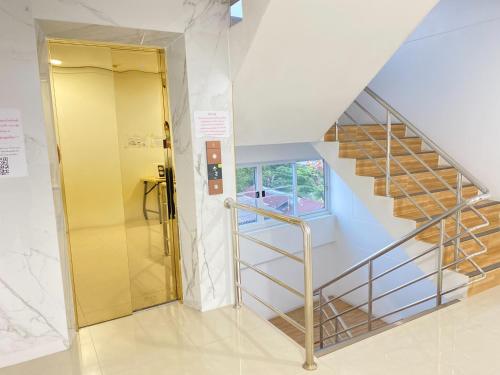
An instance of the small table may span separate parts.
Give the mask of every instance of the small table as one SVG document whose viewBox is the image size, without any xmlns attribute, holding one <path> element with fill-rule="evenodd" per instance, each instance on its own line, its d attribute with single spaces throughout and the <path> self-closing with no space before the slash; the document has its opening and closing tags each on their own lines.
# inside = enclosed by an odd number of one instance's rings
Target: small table
<svg viewBox="0 0 500 375">
<path fill-rule="evenodd" d="M 161 184 L 166 182 L 166 178 L 156 177 L 146 177 L 142 179 L 144 185 L 143 202 L 143 212 L 145 220 L 149 220 L 148 214 L 149 212 L 154 213 L 159 215 L 160 224 L 162 223 L 161 206 L 161 192 L 160 188 Z M 157 192 L 157 201 L 158 209 L 157 211 L 153 210 L 147 208 L 147 197 L 155 188 Z"/>
</svg>

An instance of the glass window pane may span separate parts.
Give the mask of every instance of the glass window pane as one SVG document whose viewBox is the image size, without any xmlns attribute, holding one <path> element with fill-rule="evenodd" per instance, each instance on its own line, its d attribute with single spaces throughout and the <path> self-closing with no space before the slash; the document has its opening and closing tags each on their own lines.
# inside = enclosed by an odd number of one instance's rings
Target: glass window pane
<svg viewBox="0 0 500 375">
<path fill-rule="evenodd" d="M 232 2 L 231 9 L 231 15 L 232 17 L 243 18 L 243 11 L 242 0 L 239 0 Z"/>
<path fill-rule="evenodd" d="M 293 168 L 292 164 L 277 164 L 273 165 L 267 165 L 262 167 L 262 178 L 263 190 L 266 196 L 261 198 L 261 206 L 262 208 L 289 215 L 293 215 L 294 211 L 293 206 L 294 202 L 293 195 Z"/>
<path fill-rule="evenodd" d="M 231 25 L 233 25 L 237 23 L 243 19 L 243 8 L 242 1 L 244 0 L 232 0 L 231 3 L 230 13 L 231 15 Z"/>
<path fill-rule="evenodd" d="M 240 203 L 255 206 L 257 205 L 256 194 L 256 167 L 243 167 L 241 168 L 237 168 L 237 174 L 236 178 L 237 182 L 237 201 Z M 245 224 L 252 223 L 257 221 L 257 215 L 243 210 L 238 210 L 239 225 Z"/>
<path fill-rule="evenodd" d="M 323 160 L 313 160 L 307 161 L 297 162 L 296 166 L 297 180 L 297 211 L 298 215 L 306 214 L 318 211 L 325 208 L 325 180 Z"/>
</svg>

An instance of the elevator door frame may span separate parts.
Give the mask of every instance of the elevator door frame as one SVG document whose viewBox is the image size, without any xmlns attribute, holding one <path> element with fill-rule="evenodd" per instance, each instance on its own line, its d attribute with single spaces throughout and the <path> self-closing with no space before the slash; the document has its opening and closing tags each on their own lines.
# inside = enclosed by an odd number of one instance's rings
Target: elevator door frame
<svg viewBox="0 0 500 375">
<path fill-rule="evenodd" d="M 70 274 L 74 311 L 74 317 L 76 324 L 76 330 L 82 328 L 79 322 L 77 309 L 78 309 L 75 286 L 73 257 L 71 249 L 70 233 L 68 225 L 68 217 L 66 200 L 65 194 L 64 175 L 61 161 L 60 142 L 55 97 L 53 71 L 50 62 L 47 60 L 49 75 L 50 96 L 52 109 L 52 127 L 54 128 L 58 160 L 59 178 L 61 189 L 64 217 L 65 239 L 69 258 Z M 112 49 L 116 49 L 136 51 L 156 51 L 158 54 L 160 71 L 162 82 L 163 110 L 163 118 L 171 125 L 171 116 L 169 103 L 168 82 L 168 76 L 166 66 L 166 54 L 164 48 L 153 46 L 141 46 L 108 42 L 99 42 L 83 40 L 51 38 L 46 38 L 47 49 L 50 51 L 49 45 L 51 42 L 64 44 L 90 46 L 107 47 Z M 174 288 L 176 296 L 173 300 L 165 301 L 168 303 L 177 300 L 183 302 L 182 279 L 180 261 L 180 251 L 179 230 L 177 221 L 178 211 L 176 192 L 175 165 L 175 155 L 173 142 L 170 142 L 170 148 L 166 149 L 166 156 L 164 159 L 165 166 L 171 168 L 173 175 L 173 199 L 175 210 L 175 216 L 174 223 L 171 227 L 171 245 L 173 270 L 173 276 L 175 284 Z M 166 133 L 167 139 L 173 140 L 172 128 L 170 125 L 169 130 L 170 135 Z M 132 307 L 132 314 L 142 309 L 134 310 Z"/>
</svg>

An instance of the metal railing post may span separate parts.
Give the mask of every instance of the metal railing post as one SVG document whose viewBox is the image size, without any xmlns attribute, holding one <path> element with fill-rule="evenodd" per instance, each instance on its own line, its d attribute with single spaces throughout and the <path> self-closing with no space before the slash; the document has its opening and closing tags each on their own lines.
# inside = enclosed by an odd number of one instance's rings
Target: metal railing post
<svg viewBox="0 0 500 375">
<path fill-rule="evenodd" d="M 339 333 L 338 335 L 339 329 L 339 321 L 338 317 L 336 318 L 335 319 L 334 327 L 335 331 L 335 343 L 338 343 L 339 341 Z"/>
<path fill-rule="evenodd" d="M 368 264 L 368 310 L 367 312 L 368 316 L 368 320 L 367 324 L 369 333 L 372 329 L 373 297 L 373 262 L 370 260 Z"/>
<path fill-rule="evenodd" d="M 311 231 L 309 226 L 303 223 L 301 227 L 303 234 L 304 266 L 304 297 L 305 339 L 305 347 L 306 355 L 305 362 L 302 367 L 307 370 L 314 370 L 318 367 L 314 360 L 314 311 L 313 292 L 312 269 L 312 250 Z"/>
<path fill-rule="evenodd" d="M 457 171 L 456 192 L 456 204 L 458 205 L 462 203 L 463 177 L 461 173 Z M 456 223 L 455 230 L 457 232 L 454 234 L 458 236 L 461 230 L 462 210 L 457 210 L 455 219 Z M 458 258 L 459 253 L 460 241 L 460 237 L 457 237 L 454 244 L 454 262 L 456 262 Z M 459 268 L 458 262 L 455 266 L 455 270 Z"/>
<path fill-rule="evenodd" d="M 230 208 L 231 220 L 232 239 L 233 253 L 233 261 L 234 283 L 234 308 L 239 309 L 242 304 L 242 294 L 240 286 L 241 284 L 241 269 L 239 260 L 240 258 L 240 248 L 238 232 L 238 219 L 237 208 L 226 205 L 226 207 Z"/>
<path fill-rule="evenodd" d="M 386 196 L 390 196 L 391 184 L 391 172 L 390 168 L 391 164 L 391 145 L 392 131 L 391 114 L 389 110 L 387 110 L 387 119 L 386 144 L 386 173 L 385 190 Z"/>
<path fill-rule="evenodd" d="M 324 290 L 320 289 L 319 294 L 319 343 L 321 350 L 324 346 L 323 338 L 324 336 L 323 317 L 323 309 L 322 305 L 323 301 L 323 291 Z"/>
<path fill-rule="evenodd" d="M 437 250 L 437 274 L 436 297 L 436 305 L 439 306 L 442 304 L 443 274 L 443 258 L 445 251 L 444 245 L 445 241 L 446 220 L 445 218 L 440 221 L 440 235 L 439 246 Z"/>
</svg>

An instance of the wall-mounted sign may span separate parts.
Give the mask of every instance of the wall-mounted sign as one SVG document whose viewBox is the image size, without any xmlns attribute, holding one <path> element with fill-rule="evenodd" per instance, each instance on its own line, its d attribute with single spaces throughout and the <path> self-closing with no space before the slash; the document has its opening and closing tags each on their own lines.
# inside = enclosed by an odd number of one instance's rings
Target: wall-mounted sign
<svg viewBox="0 0 500 375">
<path fill-rule="evenodd" d="M 200 138 L 204 137 L 215 138 L 222 138 L 229 137 L 230 133 L 230 117 L 229 112 L 225 111 L 197 111 L 194 113 L 195 129 L 196 137 Z"/>
<path fill-rule="evenodd" d="M 27 176 L 28 174 L 23 128 L 21 118 L 20 111 L 16 109 L 12 109 L 0 108 L 0 178 L 7 177 L 20 177 Z"/>
</svg>

